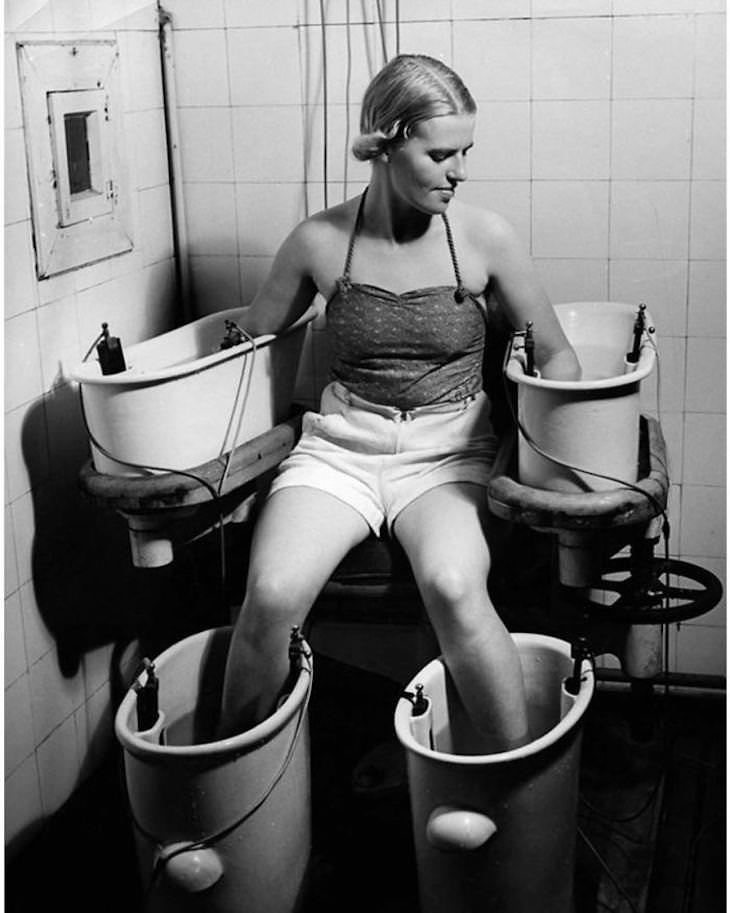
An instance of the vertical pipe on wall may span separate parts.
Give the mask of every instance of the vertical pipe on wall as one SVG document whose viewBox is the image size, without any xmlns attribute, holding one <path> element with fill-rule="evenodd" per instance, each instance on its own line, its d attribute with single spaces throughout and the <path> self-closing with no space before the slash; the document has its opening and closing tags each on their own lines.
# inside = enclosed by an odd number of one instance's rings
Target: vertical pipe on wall
<svg viewBox="0 0 730 913">
<path fill-rule="evenodd" d="M 158 3 L 159 36 L 161 56 L 163 98 L 166 133 L 175 261 L 183 322 L 188 324 L 193 318 L 188 238 L 183 188 L 174 62 L 172 35 L 172 16 Z"/>
</svg>

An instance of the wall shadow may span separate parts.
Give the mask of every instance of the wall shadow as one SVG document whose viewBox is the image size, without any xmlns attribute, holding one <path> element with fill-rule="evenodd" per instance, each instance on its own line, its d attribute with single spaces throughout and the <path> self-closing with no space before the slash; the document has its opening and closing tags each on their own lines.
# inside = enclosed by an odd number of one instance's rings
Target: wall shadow
<svg viewBox="0 0 730 913">
<path fill-rule="evenodd" d="M 82 491 L 77 476 L 90 455 L 77 390 L 61 385 L 27 414 L 22 433 L 23 455 L 31 474 L 38 463 L 31 451 L 43 433 L 38 424 L 45 423 L 50 430 L 62 429 L 49 444 L 51 467 L 50 479 L 32 478 L 34 533 L 32 552 L 32 576 L 38 608 L 43 621 L 55 640 L 59 666 L 64 676 L 71 677 L 78 672 L 85 654 L 103 645 L 114 644 L 110 674 L 113 696 L 119 701 L 130 682 L 120 680 L 120 660 L 126 646 L 138 639 L 141 654 L 152 656 L 187 634 L 227 622 L 229 593 L 236 580 L 223 582 L 221 575 L 221 549 L 218 534 L 214 533 L 176 551 L 174 562 L 166 567 L 147 569 L 133 567 L 125 521 L 114 512 L 89 503 Z M 245 547 L 231 541 L 233 537 L 226 531 L 227 548 L 233 553 L 226 565 L 236 571 L 245 561 Z"/>
</svg>

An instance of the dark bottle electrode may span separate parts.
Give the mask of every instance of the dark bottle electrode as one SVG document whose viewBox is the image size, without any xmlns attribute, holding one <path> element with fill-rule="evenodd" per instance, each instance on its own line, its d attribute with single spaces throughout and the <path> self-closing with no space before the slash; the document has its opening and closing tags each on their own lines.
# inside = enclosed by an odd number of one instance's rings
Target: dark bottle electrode
<svg viewBox="0 0 730 913">
<path fill-rule="evenodd" d="M 147 673 L 145 684 L 143 686 L 138 679 L 134 682 L 133 687 L 137 696 L 136 707 L 138 732 L 146 732 L 154 727 L 158 719 L 159 710 L 158 699 L 159 681 L 154 670 L 154 664 L 146 657 L 143 661 L 143 668 Z"/>
<path fill-rule="evenodd" d="M 532 327 L 533 325 L 531 321 L 526 324 L 524 341 L 525 361 L 525 374 L 529 376 L 535 376 L 534 353 L 535 344 Z"/>
<path fill-rule="evenodd" d="M 640 356 L 641 342 L 646 326 L 646 320 L 645 316 L 646 304 L 640 304 L 634 324 L 633 333 L 633 341 L 632 350 L 626 354 L 626 358 L 627 362 L 634 364 L 638 362 Z"/>
<path fill-rule="evenodd" d="M 420 716 L 427 712 L 430 706 L 429 700 L 424 696 L 424 688 L 422 684 L 417 684 L 415 687 L 415 694 L 413 697 L 412 704 L 411 717 Z"/>
<path fill-rule="evenodd" d="M 120 339 L 109 335 L 108 324 L 102 322 L 102 337 L 96 348 L 101 369 L 103 375 L 110 375 L 122 372 L 126 370 L 126 365 L 123 353 Z"/>
</svg>

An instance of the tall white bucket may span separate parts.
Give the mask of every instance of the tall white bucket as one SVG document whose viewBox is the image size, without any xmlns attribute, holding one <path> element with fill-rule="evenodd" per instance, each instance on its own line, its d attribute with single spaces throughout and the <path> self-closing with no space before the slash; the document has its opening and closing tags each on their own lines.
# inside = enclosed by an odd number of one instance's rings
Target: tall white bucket
<svg viewBox="0 0 730 913">
<path fill-rule="evenodd" d="M 612 490 L 621 487 L 622 482 L 635 483 L 638 476 L 640 409 L 640 384 L 652 371 L 656 358 L 655 344 L 649 333 L 651 315 L 644 311 L 646 330 L 642 333 L 636 362 L 626 359 L 633 350 L 638 306 L 623 303 L 594 301 L 559 304 L 554 307 L 562 327 L 575 350 L 582 368 L 582 378 L 578 381 L 554 381 L 527 374 L 524 350 L 513 345 L 507 365 L 507 377 L 517 384 L 518 415 L 521 426 L 518 447 L 518 474 L 522 484 L 550 490 L 572 492 Z M 537 338 L 540 328 L 536 326 L 533 332 Z"/>
<path fill-rule="evenodd" d="M 242 734 L 218 741 L 205 741 L 218 719 L 223 675 L 232 629 L 218 628 L 196 634 L 173 645 L 153 662 L 159 685 L 159 724 L 141 734 L 137 728 L 137 693 L 129 689 L 114 720 L 116 733 L 124 751 L 125 778 L 145 896 L 144 913 L 293 913 L 301 903 L 311 844 L 309 745 L 307 707 L 311 686 L 311 660 L 305 643 L 293 689 L 277 711 L 260 724 Z"/>
<path fill-rule="evenodd" d="M 582 661 L 574 695 L 564 686 L 574 667 L 569 644 L 553 637 L 531 634 L 513 634 L 524 672 L 532 741 L 516 750 L 484 755 L 468 753 L 475 737 L 441 658 L 432 661 L 415 676 L 406 690 L 413 692 L 421 684 L 429 705 L 425 713 L 414 717 L 414 705 L 404 697 L 396 704 L 395 731 L 406 751 L 421 913 L 572 913 L 572 903 L 581 728 L 580 723 L 593 695 L 594 679 L 590 662 Z"/>
</svg>

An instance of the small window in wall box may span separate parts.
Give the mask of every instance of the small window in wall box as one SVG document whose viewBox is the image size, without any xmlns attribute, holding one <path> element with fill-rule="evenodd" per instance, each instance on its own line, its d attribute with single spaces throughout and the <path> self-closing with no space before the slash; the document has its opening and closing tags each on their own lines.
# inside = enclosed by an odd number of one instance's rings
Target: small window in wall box
<svg viewBox="0 0 730 913">
<path fill-rule="evenodd" d="M 98 137 L 98 127 L 95 123 L 97 112 L 90 111 L 64 114 L 64 127 L 66 147 L 66 153 L 69 181 L 69 191 L 71 196 L 93 190 L 99 192 L 92 182 L 92 157 L 96 144 L 89 148 L 89 132 L 90 123 L 94 131 L 94 135 Z"/>
<path fill-rule="evenodd" d="M 118 108 L 119 61 L 116 43 L 110 40 L 21 43 L 18 49 L 38 277 L 42 279 L 133 249 L 126 187 L 123 129 Z"/>
</svg>

